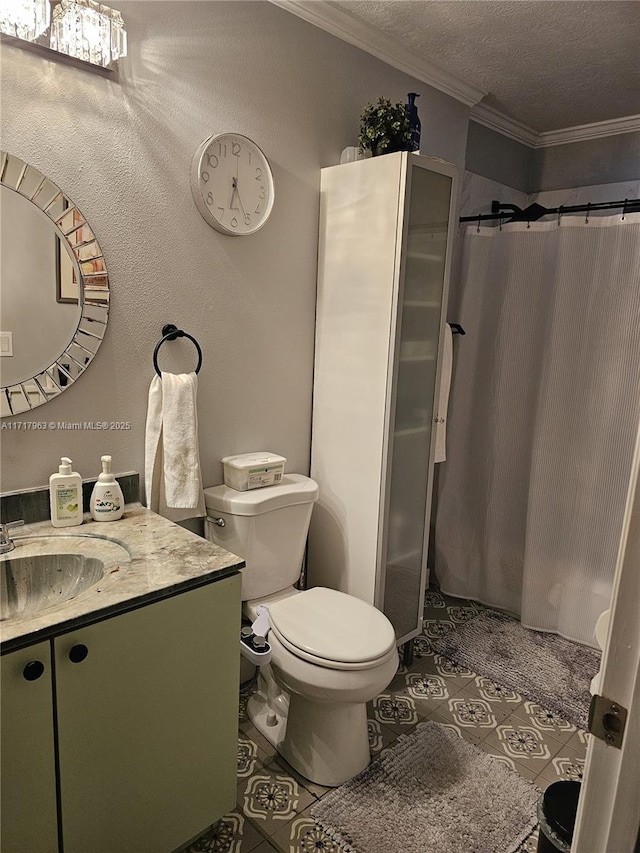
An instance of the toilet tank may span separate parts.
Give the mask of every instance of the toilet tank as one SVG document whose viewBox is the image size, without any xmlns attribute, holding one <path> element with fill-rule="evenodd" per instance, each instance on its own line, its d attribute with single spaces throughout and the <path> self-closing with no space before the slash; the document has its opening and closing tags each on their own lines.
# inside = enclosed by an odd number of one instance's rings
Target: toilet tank
<svg viewBox="0 0 640 853">
<path fill-rule="evenodd" d="M 207 516 L 205 523 L 205 535 L 208 540 L 243 558 L 246 564 L 242 571 L 242 600 L 249 600 L 275 593 L 295 583 L 299 578 L 313 505 L 318 495 L 318 485 L 310 478 L 296 474 L 285 474 L 280 485 L 247 491 L 237 491 L 225 485 L 204 489 Z"/>
</svg>

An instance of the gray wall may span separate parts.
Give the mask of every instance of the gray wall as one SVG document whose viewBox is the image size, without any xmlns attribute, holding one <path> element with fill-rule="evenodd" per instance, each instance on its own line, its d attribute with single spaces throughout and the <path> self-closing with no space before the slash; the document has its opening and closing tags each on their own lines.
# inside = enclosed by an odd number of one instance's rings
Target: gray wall
<svg viewBox="0 0 640 853">
<path fill-rule="evenodd" d="M 381 95 L 402 101 L 409 90 L 421 92 L 422 152 L 464 165 L 469 108 L 271 4 L 259 2 L 123 2 L 119 4 L 128 27 L 130 55 L 123 64 L 118 82 L 2 44 L 2 146 L 45 172 L 78 204 L 94 229 L 106 257 L 112 284 L 112 312 L 105 340 L 87 374 L 54 401 L 17 420 L 131 422 L 129 432 L 2 431 L 2 490 L 44 485 L 62 455 L 70 455 L 83 478 L 98 473 L 100 454 L 111 453 L 116 471 L 143 470 L 145 422 L 152 353 L 164 322 L 175 322 L 201 342 L 204 360 L 199 383 L 200 448 L 205 485 L 222 482 L 221 456 L 255 450 L 269 450 L 288 457 L 287 470 L 307 473 L 309 464 L 319 188 L 320 168 L 338 162 L 342 148 L 356 143 L 361 106 Z M 193 204 L 189 184 L 190 161 L 200 142 L 213 133 L 231 130 L 253 137 L 269 157 L 275 175 L 276 203 L 269 223 L 253 236 L 232 238 L 219 234 L 206 224 Z M 194 353 L 186 340 L 164 346 L 160 366 L 177 371 L 194 369 Z"/>
<path fill-rule="evenodd" d="M 633 181 L 640 177 L 640 133 L 631 133 L 535 149 L 515 141 L 472 120 L 469 124 L 465 165 L 468 171 L 493 181 L 527 193 L 536 193 L 549 190 Z"/>
<path fill-rule="evenodd" d="M 465 166 L 467 170 L 497 183 L 509 186 L 523 192 L 529 191 L 532 150 L 529 146 L 517 142 L 474 121 L 469 121 Z"/>
<path fill-rule="evenodd" d="M 629 133 L 619 135 L 537 149 L 533 153 L 530 181 L 530 192 L 632 181 L 640 178 L 640 133 Z"/>
</svg>

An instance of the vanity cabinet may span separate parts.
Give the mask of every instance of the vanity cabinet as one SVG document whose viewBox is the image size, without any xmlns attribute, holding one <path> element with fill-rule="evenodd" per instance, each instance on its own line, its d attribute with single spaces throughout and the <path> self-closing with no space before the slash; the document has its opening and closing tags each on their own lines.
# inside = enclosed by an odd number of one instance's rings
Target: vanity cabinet
<svg viewBox="0 0 640 853">
<path fill-rule="evenodd" d="M 399 645 L 421 633 L 424 591 L 428 582 L 427 553 L 435 445 L 434 414 L 438 390 L 457 190 L 457 167 L 434 159 L 404 152 L 322 169 L 311 473 L 319 485 L 319 498 L 312 513 L 308 558 L 308 584 L 329 586 L 364 599 L 384 611 L 394 626 Z"/>
<path fill-rule="evenodd" d="M 51 656 L 50 643 L 46 641 L 6 655 L 0 659 L 0 767 L 0 836 L 2 853 L 55 853 L 58 848 L 55 765 L 54 750 L 54 712 L 51 677 Z"/>
<path fill-rule="evenodd" d="M 238 666 L 237 648 L 240 622 L 240 574 L 235 575 L 81 628 L 3 658 L 2 723 L 2 853 L 57 853 L 171 853 L 234 807 L 236 790 Z M 42 660 L 47 674 L 35 682 L 23 684 L 23 658 Z M 59 827 L 56 822 L 56 774 L 58 779 Z M 39 686 L 30 696 L 26 687 Z"/>
</svg>

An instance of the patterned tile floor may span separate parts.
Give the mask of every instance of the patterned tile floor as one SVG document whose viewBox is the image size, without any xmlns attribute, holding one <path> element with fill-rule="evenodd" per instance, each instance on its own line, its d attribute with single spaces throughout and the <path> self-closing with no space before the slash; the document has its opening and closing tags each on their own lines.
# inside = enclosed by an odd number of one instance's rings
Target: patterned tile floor
<svg viewBox="0 0 640 853">
<path fill-rule="evenodd" d="M 409 733 L 417 723 L 429 719 L 448 725 L 464 738 L 493 755 L 542 789 L 558 779 L 582 779 L 588 734 L 522 696 L 433 653 L 429 642 L 475 615 L 482 606 L 448 597 L 433 589 L 426 593 L 423 634 L 414 640 L 414 662 L 408 669 L 402 665 L 386 691 L 375 699 L 369 708 L 369 733 L 372 756 L 391 744 L 399 735 Z M 253 727 L 245 714 L 246 696 L 240 702 L 239 725 L 237 807 L 186 849 L 184 853 L 319 853 L 339 853 L 340 849 L 316 824 L 309 812 L 311 806 L 329 790 L 300 777 Z M 535 833 L 523 845 L 519 853 L 535 853 L 537 841 Z"/>
</svg>

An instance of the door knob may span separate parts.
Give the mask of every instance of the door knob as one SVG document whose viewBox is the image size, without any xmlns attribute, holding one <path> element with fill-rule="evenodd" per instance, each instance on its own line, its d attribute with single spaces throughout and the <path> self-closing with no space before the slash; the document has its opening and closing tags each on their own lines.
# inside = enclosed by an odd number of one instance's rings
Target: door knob
<svg viewBox="0 0 640 853">
<path fill-rule="evenodd" d="M 28 681 L 34 681 L 40 678 L 44 672 L 45 668 L 43 663 L 38 660 L 27 662 L 23 670 L 23 677 Z"/>
<path fill-rule="evenodd" d="M 77 644 L 72 647 L 69 652 L 69 660 L 74 663 L 79 663 L 85 660 L 88 655 L 88 648 L 83 644 Z"/>
</svg>

